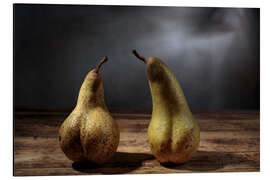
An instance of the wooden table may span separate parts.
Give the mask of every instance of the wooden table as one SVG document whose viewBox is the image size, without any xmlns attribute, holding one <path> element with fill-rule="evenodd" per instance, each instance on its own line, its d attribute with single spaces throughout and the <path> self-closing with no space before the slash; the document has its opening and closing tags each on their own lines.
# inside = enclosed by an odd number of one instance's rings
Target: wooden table
<svg viewBox="0 0 270 180">
<path fill-rule="evenodd" d="M 152 156 L 147 141 L 147 129 L 151 115 L 150 112 L 134 111 L 129 110 L 113 111 L 112 115 L 116 120 L 119 126 L 121 132 L 120 137 L 120 143 L 117 152 L 111 161 L 101 166 L 94 165 L 90 163 L 78 164 L 68 160 L 61 150 L 58 143 L 58 128 L 65 118 L 69 115 L 70 110 L 55 110 L 33 109 L 21 109 L 15 111 L 14 120 L 14 175 L 19 176 L 68 175 L 83 174 L 122 174 L 167 173 L 209 172 L 252 172 L 260 170 L 260 138 L 259 111 L 194 111 L 194 115 L 198 121 L 201 129 L 201 140 L 200 147 L 198 151 L 189 162 L 179 165 L 163 166 Z"/>
</svg>

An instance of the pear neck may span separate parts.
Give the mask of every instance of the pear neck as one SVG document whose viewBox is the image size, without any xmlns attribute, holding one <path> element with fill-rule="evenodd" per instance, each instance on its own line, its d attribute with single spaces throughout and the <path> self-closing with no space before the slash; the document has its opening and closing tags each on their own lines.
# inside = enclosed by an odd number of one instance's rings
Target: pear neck
<svg viewBox="0 0 270 180">
<path fill-rule="evenodd" d="M 163 67 L 163 71 L 159 71 L 158 78 L 152 81 L 150 79 L 149 81 L 151 92 L 153 103 L 153 111 L 157 110 L 158 108 L 158 111 L 170 112 L 170 114 L 177 113 L 188 108 L 186 100 L 181 87 L 179 83 L 174 75 L 165 64 Z M 149 73 L 148 76 L 150 75 Z"/>
<path fill-rule="evenodd" d="M 77 103 L 78 108 L 86 109 L 90 109 L 97 106 L 104 107 L 105 104 L 104 99 L 104 92 L 102 80 L 98 78 L 94 79 L 91 78 L 93 77 L 87 77 L 83 83 L 83 84 L 80 90 Z"/>
</svg>

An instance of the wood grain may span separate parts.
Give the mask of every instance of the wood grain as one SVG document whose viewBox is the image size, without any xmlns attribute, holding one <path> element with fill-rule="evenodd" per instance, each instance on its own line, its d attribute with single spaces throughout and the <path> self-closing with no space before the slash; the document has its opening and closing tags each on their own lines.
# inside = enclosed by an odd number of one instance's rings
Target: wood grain
<svg viewBox="0 0 270 180">
<path fill-rule="evenodd" d="M 149 110 L 144 111 L 138 110 L 113 110 L 112 114 L 119 126 L 121 132 L 120 137 L 120 143 L 116 154 L 109 162 L 101 166 L 99 166 L 89 163 L 74 163 L 66 158 L 59 146 L 58 141 L 58 129 L 60 125 L 69 114 L 70 109 L 59 109 L 26 108 L 22 109 L 16 109 L 14 116 L 14 176 L 21 176 L 69 175 L 102 174 L 127 174 L 176 173 L 199 172 L 249 172 L 260 171 L 260 134 L 259 111 L 195 111 L 194 116 L 198 120 L 201 131 L 201 138 L 200 147 L 198 151 L 189 162 L 179 165 L 161 165 L 152 155 L 147 142 L 147 129 L 151 115 Z"/>
</svg>

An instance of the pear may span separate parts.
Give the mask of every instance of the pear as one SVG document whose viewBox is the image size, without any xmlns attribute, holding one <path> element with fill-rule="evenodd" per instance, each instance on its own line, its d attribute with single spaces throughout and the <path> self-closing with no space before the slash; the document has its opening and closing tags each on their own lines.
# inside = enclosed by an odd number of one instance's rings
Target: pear
<svg viewBox="0 0 270 180">
<path fill-rule="evenodd" d="M 109 160 L 113 156 L 117 149 L 119 142 L 119 132 L 117 124 L 110 114 L 104 100 L 104 92 L 102 80 L 99 70 L 103 63 L 107 61 L 108 58 L 105 56 L 100 62 L 96 69 L 91 70 L 86 76 L 80 89 L 76 107 L 74 109 L 62 124 L 59 130 L 59 140 L 60 146 L 62 150 L 69 159 L 75 162 L 85 161 L 88 160 L 94 163 L 102 164 Z"/>
<path fill-rule="evenodd" d="M 172 72 L 161 60 L 156 57 L 145 58 L 141 56 L 134 50 L 133 51 L 134 55 L 146 64 L 146 69 L 153 102 L 152 115 L 148 129 L 148 140 L 152 152 L 156 159 L 161 163 L 184 163 L 191 159 L 192 155 L 195 153 L 199 146 L 200 138 L 200 130 L 197 122 L 194 118 L 191 112 L 181 87 L 175 76 Z"/>
</svg>

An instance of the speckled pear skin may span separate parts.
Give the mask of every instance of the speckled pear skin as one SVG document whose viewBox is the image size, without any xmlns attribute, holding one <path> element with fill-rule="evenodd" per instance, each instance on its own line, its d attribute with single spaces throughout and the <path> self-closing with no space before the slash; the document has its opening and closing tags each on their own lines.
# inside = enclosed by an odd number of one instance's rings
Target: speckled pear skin
<svg viewBox="0 0 270 180">
<path fill-rule="evenodd" d="M 172 72 L 162 61 L 156 57 L 145 58 L 133 52 L 137 57 L 146 63 L 146 70 L 149 81 L 153 104 L 152 115 L 148 129 L 148 141 L 153 154 L 160 163 L 184 163 L 191 159 L 192 155 L 196 152 L 199 146 L 200 138 L 200 130 L 197 122 L 194 118 L 190 110 L 181 87 L 175 76 Z"/>
<path fill-rule="evenodd" d="M 61 149 L 70 160 L 77 162 L 88 160 L 98 164 L 102 164 L 108 161 L 113 156 L 117 149 L 119 142 L 119 138 L 120 136 L 117 124 L 110 114 L 108 110 L 104 101 L 104 92 L 102 80 L 100 75 L 94 69 L 88 73 L 81 87 L 78 98 L 77 105 L 71 113 L 62 124 L 59 130 L 59 141 Z"/>
</svg>

